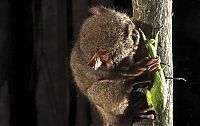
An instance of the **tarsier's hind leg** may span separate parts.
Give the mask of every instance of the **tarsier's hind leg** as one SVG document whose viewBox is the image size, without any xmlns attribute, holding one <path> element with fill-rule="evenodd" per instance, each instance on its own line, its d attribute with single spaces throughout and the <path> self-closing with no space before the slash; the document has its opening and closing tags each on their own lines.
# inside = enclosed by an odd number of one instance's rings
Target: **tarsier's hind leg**
<svg viewBox="0 0 200 126">
<path fill-rule="evenodd" d="M 103 126 L 118 126 L 121 119 L 121 116 L 119 115 L 114 115 L 110 113 L 106 112 L 105 112 L 103 108 L 97 105 L 96 106 L 97 110 L 100 112 L 103 119 Z"/>
<path fill-rule="evenodd" d="M 122 81 L 106 80 L 102 80 L 93 84 L 87 91 L 89 98 L 95 105 L 100 112 L 103 118 L 105 123 L 110 125 L 111 126 L 115 126 L 119 122 L 120 116 L 121 116 L 125 113 L 124 112 L 128 105 L 128 94 L 124 91 L 126 91 L 125 87 Z M 121 89 L 124 88 L 123 90 Z"/>
</svg>

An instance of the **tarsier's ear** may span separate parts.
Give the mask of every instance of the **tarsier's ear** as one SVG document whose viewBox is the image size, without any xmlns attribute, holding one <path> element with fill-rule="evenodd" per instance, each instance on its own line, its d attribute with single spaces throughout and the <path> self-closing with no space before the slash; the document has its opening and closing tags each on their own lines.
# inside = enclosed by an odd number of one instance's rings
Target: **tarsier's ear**
<svg viewBox="0 0 200 126">
<path fill-rule="evenodd" d="M 93 7 L 87 10 L 92 14 L 97 15 L 101 15 L 102 14 L 110 11 L 110 9 L 105 8 L 102 6 L 96 6 L 98 7 Z"/>
<path fill-rule="evenodd" d="M 88 66 L 90 66 L 96 70 L 102 66 L 106 66 L 110 65 L 111 59 L 109 55 L 109 51 L 104 50 L 100 50 L 96 52 L 88 63 Z"/>
</svg>

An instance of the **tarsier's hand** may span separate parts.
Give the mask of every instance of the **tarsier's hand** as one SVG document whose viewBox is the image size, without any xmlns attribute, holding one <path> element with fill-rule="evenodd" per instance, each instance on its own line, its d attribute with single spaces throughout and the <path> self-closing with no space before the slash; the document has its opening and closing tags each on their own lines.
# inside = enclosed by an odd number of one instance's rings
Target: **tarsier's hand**
<svg viewBox="0 0 200 126">
<path fill-rule="evenodd" d="M 157 68 L 159 67 L 160 60 L 158 59 L 160 58 L 151 58 L 147 57 L 131 65 L 129 70 L 128 71 L 124 71 L 123 70 L 122 75 L 127 76 L 138 76 L 142 74 L 146 71 L 151 72 Z"/>
<path fill-rule="evenodd" d="M 158 58 L 151 58 L 147 57 L 133 64 L 133 67 L 132 65 L 131 69 L 134 75 L 135 74 L 137 76 L 138 76 L 144 72 L 145 71 L 151 72 L 157 68 L 158 68 L 160 62 Z"/>
</svg>

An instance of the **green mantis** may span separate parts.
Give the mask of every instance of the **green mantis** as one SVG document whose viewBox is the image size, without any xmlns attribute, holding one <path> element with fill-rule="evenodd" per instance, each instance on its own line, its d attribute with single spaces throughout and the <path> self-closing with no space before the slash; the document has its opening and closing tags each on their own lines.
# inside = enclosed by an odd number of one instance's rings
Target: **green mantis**
<svg viewBox="0 0 200 126">
<path fill-rule="evenodd" d="M 156 70 L 152 72 L 152 78 L 151 83 L 152 81 L 152 86 L 149 91 L 148 89 L 146 95 L 147 101 L 149 106 L 152 106 L 154 110 L 158 115 L 162 113 L 165 109 L 166 105 L 167 95 L 167 88 L 165 76 L 163 70 L 159 64 L 159 66 Z M 141 29 L 138 30 L 141 32 L 142 37 L 144 41 L 144 43 L 148 52 L 149 57 L 154 58 L 158 58 L 157 54 L 158 38 L 159 33 L 158 31 L 154 39 L 146 39 L 146 37 L 144 33 L 143 33 Z"/>
</svg>

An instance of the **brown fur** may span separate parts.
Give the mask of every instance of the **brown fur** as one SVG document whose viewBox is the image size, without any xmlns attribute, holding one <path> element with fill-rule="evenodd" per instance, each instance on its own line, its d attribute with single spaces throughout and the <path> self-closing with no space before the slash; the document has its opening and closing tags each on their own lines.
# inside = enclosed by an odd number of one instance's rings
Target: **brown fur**
<svg viewBox="0 0 200 126">
<path fill-rule="evenodd" d="M 92 7 L 89 11 L 94 14 L 90 17 L 86 19 L 82 26 L 79 37 L 79 39 L 74 46 L 71 55 L 71 67 L 73 74 L 75 80 L 78 87 L 83 94 L 94 104 L 101 114 L 104 120 L 104 122 L 110 125 L 117 125 L 125 112 L 126 109 L 129 105 L 129 97 L 132 86 L 127 83 L 126 85 L 127 80 L 132 79 L 137 76 L 143 73 L 146 69 L 147 63 L 147 59 L 144 60 L 135 65 L 133 62 L 133 57 L 136 52 L 139 42 L 139 35 L 134 25 L 127 15 L 122 13 L 116 12 L 113 10 L 102 7 Z M 102 63 L 96 70 L 91 66 L 94 66 L 97 61 L 98 57 Z"/>
</svg>

